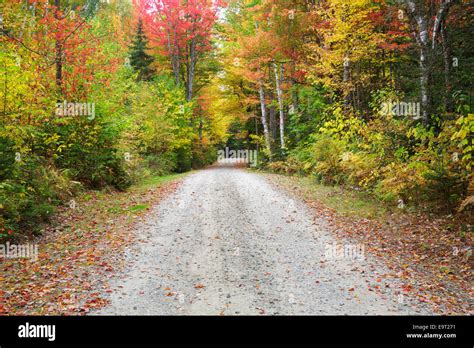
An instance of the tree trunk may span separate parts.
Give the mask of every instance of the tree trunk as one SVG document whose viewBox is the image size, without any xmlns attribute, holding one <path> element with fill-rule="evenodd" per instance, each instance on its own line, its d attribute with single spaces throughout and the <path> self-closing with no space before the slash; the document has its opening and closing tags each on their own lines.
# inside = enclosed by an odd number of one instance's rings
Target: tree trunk
<svg viewBox="0 0 474 348">
<path fill-rule="evenodd" d="M 421 107 L 421 117 L 422 121 L 425 125 L 429 125 L 429 121 L 428 112 L 430 100 L 429 83 L 431 73 L 430 69 L 429 58 L 429 52 L 427 46 L 422 45 L 420 48 L 420 85 Z"/>
<path fill-rule="evenodd" d="M 187 76 L 186 91 L 186 99 L 188 102 L 192 100 L 193 94 L 193 85 L 194 75 L 196 60 L 196 54 L 195 39 L 193 39 L 190 44 L 189 53 L 189 59 Z"/>
<path fill-rule="evenodd" d="M 270 104 L 267 108 L 268 113 L 269 117 L 269 131 L 271 136 L 271 140 L 275 139 L 277 135 L 276 116 L 276 112 L 274 104 L 273 105 L 274 97 L 273 88 L 269 88 L 268 91 L 264 90 L 264 94 L 267 92 L 270 103 L 268 104 Z M 270 64 L 268 67 L 268 80 L 272 82 L 272 70 Z M 272 141 L 272 145 L 273 145 L 273 141 Z"/>
<path fill-rule="evenodd" d="M 422 121 L 425 125 L 429 125 L 428 110 L 430 100 L 429 91 L 429 83 L 431 71 L 430 72 L 429 55 L 428 19 L 423 8 L 413 0 L 406 0 L 406 2 L 413 32 L 418 46 L 419 52 L 420 82 L 421 112 L 421 117 Z"/>
<path fill-rule="evenodd" d="M 446 17 L 453 2 L 452 0 L 442 0 L 436 13 L 432 13 L 434 8 L 429 6 L 422 1 L 408 0 L 403 0 L 407 8 L 411 26 L 419 48 L 420 60 L 420 85 L 421 107 L 421 116 L 422 122 L 426 125 L 430 124 L 429 115 L 431 99 L 431 94 L 429 87 L 432 71 L 432 64 L 433 54 L 436 44 L 437 34 L 441 27 L 441 25 Z M 434 15 L 433 27 L 431 35 L 433 44 L 429 45 L 429 33 L 430 29 L 429 24 Z"/>
<path fill-rule="evenodd" d="M 267 122 L 267 118 L 265 100 L 263 85 L 263 83 L 261 79 L 260 78 L 258 82 L 259 84 L 259 92 L 261 108 L 261 119 L 264 133 L 265 143 L 267 150 L 271 159 L 272 156 L 271 147 L 270 137 Z"/>
<path fill-rule="evenodd" d="M 286 148 L 285 147 L 284 134 L 285 134 L 284 123 L 284 117 L 283 102 L 281 84 L 282 73 L 281 69 L 281 65 L 277 68 L 277 64 L 274 64 L 274 68 L 276 85 L 277 95 L 279 108 L 280 122 L 280 144 L 282 149 Z"/>
<path fill-rule="evenodd" d="M 276 112 L 275 107 L 272 105 L 271 104 L 268 108 L 269 120 L 269 127 L 272 140 L 273 139 L 275 139 L 277 135 L 277 131 Z M 273 93 L 270 92 L 270 97 L 269 95 L 271 102 L 273 99 Z"/>
<path fill-rule="evenodd" d="M 299 106 L 299 99 L 297 86 L 298 86 L 296 79 L 293 77 L 292 76 L 290 80 L 291 82 L 291 96 L 292 100 L 293 112 L 295 112 L 298 110 Z M 293 60 L 292 65 L 292 71 L 294 74 L 295 68 L 295 63 Z"/>
<path fill-rule="evenodd" d="M 169 54 L 173 72 L 175 79 L 175 83 L 177 87 L 179 84 L 179 58 L 177 54 L 173 51 L 173 48 L 171 44 L 171 40 L 170 35 L 168 30 L 167 35 L 168 50 Z"/>
<path fill-rule="evenodd" d="M 62 47 L 61 40 L 57 37 L 55 44 L 55 55 L 56 53 L 55 60 L 56 72 L 55 76 L 57 89 L 59 94 L 62 94 Z M 54 16 L 57 21 L 61 20 L 60 19 L 59 13 L 61 4 L 59 0 L 55 0 L 55 16 Z"/>
<path fill-rule="evenodd" d="M 444 25 L 441 29 L 442 44 L 443 44 L 442 48 L 443 52 L 444 68 L 444 79 L 445 85 L 444 98 L 445 112 L 452 112 L 451 93 L 452 88 L 450 79 L 451 73 L 451 66 L 452 62 L 451 49 L 448 34 Z"/>
<path fill-rule="evenodd" d="M 343 67 L 343 80 L 344 88 L 347 88 L 347 82 L 349 81 L 350 77 L 350 63 L 348 58 L 346 57 L 344 58 Z M 344 106 L 349 106 L 351 102 L 351 91 L 348 90 L 344 92 L 346 92 L 344 104 L 346 105 Z"/>
<path fill-rule="evenodd" d="M 199 110 L 199 126 L 198 131 L 200 144 L 202 147 L 203 133 L 203 119 L 202 110 Z"/>
</svg>

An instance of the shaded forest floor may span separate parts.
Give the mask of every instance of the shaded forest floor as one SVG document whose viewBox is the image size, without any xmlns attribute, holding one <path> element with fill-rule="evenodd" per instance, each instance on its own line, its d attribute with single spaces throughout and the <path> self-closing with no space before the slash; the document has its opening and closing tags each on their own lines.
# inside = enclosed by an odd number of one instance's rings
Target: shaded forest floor
<svg viewBox="0 0 474 348">
<path fill-rule="evenodd" d="M 472 232 L 462 231 L 469 224 L 468 217 L 457 217 L 395 211 L 368 197 L 361 193 L 348 191 L 338 187 L 332 187 L 316 184 L 308 178 L 294 177 L 266 173 L 265 176 L 276 185 L 302 198 L 318 217 L 325 217 L 334 234 L 339 238 L 363 244 L 367 253 L 377 256 L 386 263 L 391 272 L 380 276 L 380 285 L 372 286 L 371 291 L 380 292 L 384 278 L 397 278 L 404 281 L 403 292 L 431 305 L 436 312 L 442 314 L 472 314 L 473 307 L 472 270 L 472 247 L 473 243 Z"/>
</svg>

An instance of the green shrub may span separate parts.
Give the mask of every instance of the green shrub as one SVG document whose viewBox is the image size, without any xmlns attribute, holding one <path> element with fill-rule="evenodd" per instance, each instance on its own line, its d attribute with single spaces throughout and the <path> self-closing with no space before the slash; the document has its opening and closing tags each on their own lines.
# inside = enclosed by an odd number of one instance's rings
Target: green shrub
<svg viewBox="0 0 474 348">
<path fill-rule="evenodd" d="M 442 205 L 444 205 L 449 210 L 454 209 L 462 197 L 463 192 L 465 192 L 465 182 L 462 175 L 451 170 L 449 168 L 446 163 L 438 161 L 433 164 L 430 167 L 424 174 L 424 178 L 426 179 L 426 185 L 425 189 L 428 195 L 432 200 L 437 201 Z"/>
<path fill-rule="evenodd" d="M 323 183 L 334 184 L 343 182 L 341 162 L 341 156 L 343 152 L 343 146 L 342 142 L 326 135 L 323 135 L 318 138 L 313 146 L 314 156 L 317 163 L 315 169 L 315 170 L 320 177 Z"/>
<path fill-rule="evenodd" d="M 295 163 L 290 161 L 274 161 L 276 162 L 271 162 L 267 164 L 266 168 L 267 168 L 272 171 L 283 174 L 294 174 L 298 172 L 297 166 L 295 166 Z"/>
<path fill-rule="evenodd" d="M 45 166 L 39 158 L 30 155 L 22 157 L 22 160 L 12 165 L 14 174 L 8 178 L 4 178 L 0 184 L 0 239 L 18 239 L 28 233 L 38 231 L 40 223 L 47 222 L 49 218 L 54 212 L 56 206 L 76 193 L 80 189 L 80 185 L 72 181 L 67 177 L 67 173 L 62 172 L 51 166 Z M 5 233 L 5 231 L 11 231 L 11 233 Z"/>
<path fill-rule="evenodd" d="M 73 179 L 84 183 L 86 187 L 98 189 L 108 186 L 112 186 L 117 189 L 123 191 L 131 185 L 131 179 L 125 168 L 125 159 L 119 155 L 116 147 L 117 137 L 116 131 L 107 124 L 83 123 L 72 123 L 51 128 L 46 129 L 47 134 L 57 134 L 58 138 L 53 142 L 45 146 L 45 154 L 53 152 L 53 156 L 56 166 L 60 168 L 68 169 L 73 177 Z"/>
<path fill-rule="evenodd" d="M 375 192 L 378 197 L 389 202 L 394 203 L 401 199 L 406 203 L 411 202 L 417 204 L 424 199 L 423 198 L 424 189 L 426 182 L 424 175 L 427 169 L 426 163 L 422 162 L 414 162 L 407 164 L 402 164 L 392 163 L 381 169 L 382 178 L 377 185 Z"/>
<path fill-rule="evenodd" d="M 199 145 L 193 149 L 192 159 L 192 167 L 195 168 L 201 168 L 211 164 L 215 162 L 216 161 L 217 149 L 215 146 L 211 146 Z"/>
<path fill-rule="evenodd" d="M 340 166 L 343 174 L 345 182 L 351 185 L 360 187 L 365 189 L 369 189 L 373 188 L 379 179 L 380 175 L 378 158 L 373 154 L 361 152 L 358 153 L 346 152 L 342 154 Z"/>
</svg>

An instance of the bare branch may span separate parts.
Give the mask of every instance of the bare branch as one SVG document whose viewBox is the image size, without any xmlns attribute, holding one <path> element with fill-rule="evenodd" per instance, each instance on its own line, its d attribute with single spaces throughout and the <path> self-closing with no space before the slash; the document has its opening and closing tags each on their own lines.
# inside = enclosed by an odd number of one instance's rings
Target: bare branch
<svg viewBox="0 0 474 348">
<path fill-rule="evenodd" d="M 43 57 L 49 58 L 48 56 L 37 51 L 27 46 L 20 40 L 10 35 L 7 30 L 3 29 L 1 29 L 1 33 L 7 37 L 8 38 L 18 43 L 25 48 L 31 52 Z"/>
</svg>

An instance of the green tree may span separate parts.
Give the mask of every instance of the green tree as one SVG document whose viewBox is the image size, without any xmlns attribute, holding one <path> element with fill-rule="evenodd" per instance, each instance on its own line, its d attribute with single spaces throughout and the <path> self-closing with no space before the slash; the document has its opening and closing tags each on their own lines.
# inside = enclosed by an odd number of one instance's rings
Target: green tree
<svg viewBox="0 0 474 348">
<path fill-rule="evenodd" d="M 135 36 L 131 46 L 130 47 L 130 64 L 136 73 L 138 73 L 137 79 L 146 81 L 150 80 L 153 75 L 154 71 L 150 66 L 154 59 L 153 57 L 146 53 L 148 42 L 148 40 L 143 29 L 143 23 L 141 19 L 139 19 Z"/>
</svg>

